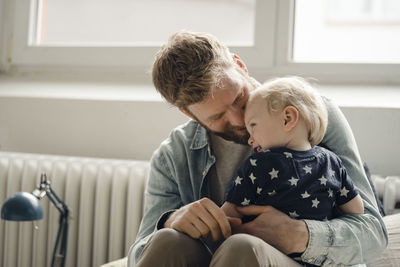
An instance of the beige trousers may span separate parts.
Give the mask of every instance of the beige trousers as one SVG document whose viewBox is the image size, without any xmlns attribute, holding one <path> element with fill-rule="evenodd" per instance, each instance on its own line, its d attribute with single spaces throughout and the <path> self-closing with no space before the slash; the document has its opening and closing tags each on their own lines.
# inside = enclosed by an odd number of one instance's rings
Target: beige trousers
<svg viewBox="0 0 400 267">
<path fill-rule="evenodd" d="M 219 246 L 217 250 L 213 253 L 199 240 L 193 239 L 185 234 L 179 232 L 175 230 L 166 228 L 158 231 L 153 235 L 146 245 L 136 266 L 141 267 L 160 267 L 164 266 L 175 267 L 201 267 L 205 266 L 220 267 L 224 266 L 229 267 L 240 266 L 253 267 L 264 266 L 295 267 L 302 266 L 261 239 L 247 234 L 239 234 L 233 235 L 227 239 Z"/>
</svg>

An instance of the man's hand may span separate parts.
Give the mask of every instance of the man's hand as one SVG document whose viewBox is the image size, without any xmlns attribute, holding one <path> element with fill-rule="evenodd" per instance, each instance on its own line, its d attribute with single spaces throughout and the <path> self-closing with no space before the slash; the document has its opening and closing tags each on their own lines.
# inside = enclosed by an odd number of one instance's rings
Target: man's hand
<svg viewBox="0 0 400 267">
<path fill-rule="evenodd" d="M 253 206 L 239 207 L 236 209 L 243 215 L 258 215 L 253 221 L 242 224 L 231 224 L 234 233 L 245 233 L 257 236 L 276 248 L 286 254 L 295 253 L 300 253 L 304 252 L 307 246 L 309 237 L 308 229 L 304 221 L 300 220 L 296 220 L 291 218 L 285 214 L 271 206 L 261 206 L 251 205 Z"/>
<path fill-rule="evenodd" d="M 164 227 L 168 228 L 172 228 L 176 230 L 187 234 L 193 238 L 197 239 L 201 237 L 206 237 L 211 233 L 213 241 L 218 241 L 223 237 L 228 238 L 231 234 L 231 227 L 225 214 L 214 202 L 207 198 L 202 199 L 182 207 L 171 214 L 165 222 Z"/>
</svg>

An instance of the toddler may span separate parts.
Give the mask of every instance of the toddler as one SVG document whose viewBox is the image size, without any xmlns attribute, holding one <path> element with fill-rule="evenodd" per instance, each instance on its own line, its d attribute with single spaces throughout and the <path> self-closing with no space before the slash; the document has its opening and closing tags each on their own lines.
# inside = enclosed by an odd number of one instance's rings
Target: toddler
<svg viewBox="0 0 400 267">
<path fill-rule="evenodd" d="M 327 112 L 323 100 L 316 90 L 303 79 L 297 77 L 277 78 L 268 82 L 252 92 L 245 109 L 245 123 L 250 136 L 248 142 L 252 147 L 254 152 L 241 166 L 227 187 L 226 201 L 222 208 L 229 217 L 242 217 L 240 213 L 236 211 L 236 206 L 258 205 L 271 205 L 295 219 L 329 220 L 338 213 L 345 213 L 362 214 L 364 210 L 362 200 L 347 173 L 338 156 L 323 147 L 317 146 L 321 141 L 325 133 L 327 125 Z M 289 255 L 301 263 L 300 255 Z M 254 218 L 242 218 L 243 223 Z"/>
</svg>

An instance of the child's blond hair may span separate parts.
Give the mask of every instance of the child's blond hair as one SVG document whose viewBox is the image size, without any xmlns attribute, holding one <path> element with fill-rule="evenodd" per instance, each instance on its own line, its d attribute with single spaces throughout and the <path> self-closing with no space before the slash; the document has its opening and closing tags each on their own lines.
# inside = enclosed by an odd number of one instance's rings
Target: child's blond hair
<svg viewBox="0 0 400 267">
<path fill-rule="evenodd" d="M 269 112 L 274 112 L 283 110 L 286 106 L 294 106 L 298 111 L 300 116 L 304 121 L 308 130 L 308 140 L 312 146 L 319 144 L 323 138 L 327 127 L 328 117 L 325 103 L 320 95 L 305 79 L 298 77 L 284 77 L 267 81 L 260 87 L 255 90 L 250 97 L 250 101 L 255 97 L 260 97 L 267 102 L 267 107 Z"/>
</svg>

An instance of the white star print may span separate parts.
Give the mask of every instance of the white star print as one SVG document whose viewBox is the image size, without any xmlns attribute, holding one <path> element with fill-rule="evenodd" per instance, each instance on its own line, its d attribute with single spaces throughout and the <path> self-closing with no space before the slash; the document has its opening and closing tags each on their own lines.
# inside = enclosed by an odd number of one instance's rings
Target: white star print
<svg viewBox="0 0 400 267">
<path fill-rule="evenodd" d="M 290 181 L 291 185 L 293 185 L 297 186 L 297 183 L 299 179 L 297 179 L 293 177 L 292 176 L 290 180 L 289 178 L 289 183 Z"/>
<path fill-rule="evenodd" d="M 261 194 L 262 188 L 258 187 L 257 188 L 257 194 Z"/>
<path fill-rule="evenodd" d="M 283 152 L 286 156 L 286 158 L 293 158 L 292 153 L 288 152 Z"/>
<path fill-rule="evenodd" d="M 289 216 L 293 218 L 296 218 L 300 216 L 301 215 L 298 215 L 296 211 L 292 212 L 289 212 Z"/>
<path fill-rule="evenodd" d="M 249 205 L 250 201 L 251 200 L 249 200 L 245 198 L 244 198 L 243 202 L 240 203 L 244 206 L 245 206 Z"/>
<path fill-rule="evenodd" d="M 312 207 L 318 208 L 318 204 L 321 202 L 317 200 L 319 199 L 315 198 L 316 199 L 312 200 L 312 204 L 313 202 Z"/>
<path fill-rule="evenodd" d="M 314 153 L 314 154 L 317 158 L 322 157 L 322 153 L 318 152 L 319 153 Z"/>
<path fill-rule="evenodd" d="M 335 170 L 334 172 L 331 168 L 328 172 L 329 172 L 330 176 L 335 176 Z"/>
<path fill-rule="evenodd" d="M 256 161 L 258 160 L 256 159 L 250 159 L 250 162 L 252 166 L 257 166 Z"/>
<path fill-rule="evenodd" d="M 274 167 L 270 173 L 269 171 L 270 177 L 271 175 L 271 180 L 275 178 L 279 178 L 278 177 L 279 170 L 275 170 Z"/>
<path fill-rule="evenodd" d="M 350 191 L 348 190 L 344 187 L 339 191 L 341 192 L 340 196 L 344 196 L 347 197 L 347 193 Z"/>
<path fill-rule="evenodd" d="M 253 174 L 252 172 L 249 177 L 251 180 L 254 185 L 254 181 L 256 178 Z"/>
<path fill-rule="evenodd" d="M 312 168 L 308 166 L 304 166 L 306 167 L 303 167 L 303 169 L 306 173 L 307 175 L 307 173 L 311 174 L 312 172 L 311 173 Z"/>
<path fill-rule="evenodd" d="M 270 192 L 268 192 L 268 195 L 272 196 L 276 195 L 276 191 L 274 190 Z"/>
<path fill-rule="evenodd" d="M 317 180 L 320 180 L 322 186 L 323 185 L 328 185 L 326 184 L 327 180 L 323 175 L 322 177 Z"/>
<path fill-rule="evenodd" d="M 302 198 L 306 198 L 310 197 L 310 196 L 306 190 L 305 193 L 301 194 Z"/>
<path fill-rule="evenodd" d="M 328 191 L 328 197 L 333 197 L 333 192 L 330 188 Z"/>
<path fill-rule="evenodd" d="M 244 179 L 238 176 L 237 177 L 235 180 L 235 185 L 241 184 L 241 180 Z"/>
</svg>

